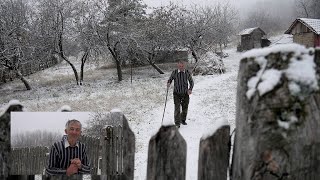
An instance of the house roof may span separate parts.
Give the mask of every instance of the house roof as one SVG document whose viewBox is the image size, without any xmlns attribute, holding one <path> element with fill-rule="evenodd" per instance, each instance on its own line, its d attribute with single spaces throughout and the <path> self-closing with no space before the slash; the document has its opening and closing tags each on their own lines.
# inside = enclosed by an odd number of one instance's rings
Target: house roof
<svg viewBox="0 0 320 180">
<path fill-rule="evenodd" d="M 285 31 L 285 34 L 291 34 L 292 29 L 294 28 L 298 21 L 299 22 L 303 24 L 308 27 L 311 31 L 319 35 L 320 35 L 320 19 L 315 19 L 303 18 L 299 18 L 295 20 L 291 25 L 287 31 Z"/>
<path fill-rule="evenodd" d="M 238 35 L 242 36 L 243 35 L 247 35 L 251 34 L 254 30 L 260 30 L 265 36 L 265 32 L 260 29 L 262 28 L 256 27 L 252 28 L 250 28 L 242 30 Z"/>
</svg>

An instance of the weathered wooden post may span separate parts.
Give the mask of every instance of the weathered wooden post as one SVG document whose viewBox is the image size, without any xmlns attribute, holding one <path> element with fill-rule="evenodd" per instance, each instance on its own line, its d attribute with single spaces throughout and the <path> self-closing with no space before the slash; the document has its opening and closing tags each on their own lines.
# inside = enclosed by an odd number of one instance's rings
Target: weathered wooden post
<svg viewBox="0 0 320 180">
<path fill-rule="evenodd" d="M 186 157 L 187 153 L 186 148 L 186 142 L 179 132 L 175 125 L 170 126 L 163 126 L 159 129 L 158 133 L 151 138 L 149 144 L 148 153 L 147 176 L 147 180 L 185 180 L 186 172 Z"/>
<path fill-rule="evenodd" d="M 108 126 L 104 129 L 104 133 L 102 138 L 104 139 L 103 143 L 102 165 L 101 173 L 103 178 L 107 177 L 107 179 L 111 179 L 113 180 L 118 179 L 129 180 L 133 180 L 134 176 L 134 166 L 135 144 L 135 138 L 134 134 L 130 128 L 127 120 L 125 116 L 121 112 L 117 111 L 112 111 L 110 114 L 110 122 L 114 122 L 114 126 Z"/>
<path fill-rule="evenodd" d="M 227 180 L 228 169 L 229 165 L 230 143 L 230 125 L 224 125 L 217 130 L 214 134 L 208 137 L 205 137 L 200 140 L 199 156 L 198 167 L 198 180 Z"/>
<path fill-rule="evenodd" d="M 232 172 L 231 176 L 233 180 L 265 180 L 288 179 L 296 180 L 305 179 L 320 179 L 320 110 L 319 75 L 319 59 L 314 60 L 314 57 L 319 58 L 319 49 L 315 52 L 311 49 L 307 49 L 303 46 L 295 44 L 291 44 L 250 51 L 244 54 L 240 64 L 240 68 L 238 78 L 236 124 L 236 130 L 235 145 L 233 153 Z"/>
<path fill-rule="evenodd" d="M 122 138 L 123 144 L 123 149 L 122 153 L 123 153 L 123 169 L 124 175 L 127 177 L 124 179 L 133 180 L 134 178 L 134 167 L 135 149 L 135 136 L 132 130 L 130 128 L 127 120 L 124 115 L 123 118 L 123 140 Z"/>
<path fill-rule="evenodd" d="M 20 102 L 16 100 L 13 100 L 9 102 L 2 115 L 1 113 L 0 116 L 0 179 L 4 179 L 7 178 L 10 170 L 9 161 L 8 163 L 10 152 L 10 146 L 11 148 L 10 139 L 10 132 L 11 134 L 10 128 L 11 112 L 16 111 L 22 111 L 23 107 L 20 103 Z"/>
</svg>

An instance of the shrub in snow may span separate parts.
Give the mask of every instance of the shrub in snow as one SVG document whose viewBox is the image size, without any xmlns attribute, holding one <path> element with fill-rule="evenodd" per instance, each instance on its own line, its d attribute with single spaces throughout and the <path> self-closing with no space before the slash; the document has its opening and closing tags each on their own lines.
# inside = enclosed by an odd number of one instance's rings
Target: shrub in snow
<svg viewBox="0 0 320 180">
<path fill-rule="evenodd" d="M 196 75 L 206 75 L 221 74 L 225 72 L 225 67 L 221 57 L 219 56 L 215 53 L 211 52 L 207 52 L 207 53 L 200 57 L 200 59 L 197 65 L 194 70 L 193 74 Z"/>
</svg>

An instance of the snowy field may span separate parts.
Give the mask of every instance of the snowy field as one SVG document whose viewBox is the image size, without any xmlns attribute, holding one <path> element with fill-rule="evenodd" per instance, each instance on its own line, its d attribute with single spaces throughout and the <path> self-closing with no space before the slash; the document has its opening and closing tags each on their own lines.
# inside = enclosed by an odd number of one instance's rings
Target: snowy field
<svg viewBox="0 0 320 180">
<path fill-rule="evenodd" d="M 17 99 L 26 107 L 27 111 L 57 111 L 62 105 L 68 105 L 75 111 L 107 112 L 115 108 L 121 109 L 129 121 L 130 126 L 134 132 L 136 136 L 135 173 L 135 180 L 145 180 L 147 168 L 147 153 L 149 140 L 160 128 L 166 92 L 166 82 L 169 77 L 171 72 L 177 66 L 174 64 L 159 65 L 166 73 L 162 75 L 158 74 L 154 69 L 148 66 L 135 69 L 133 73 L 134 75 L 132 85 L 130 81 L 130 68 L 124 69 L 124 80 L 118 83 L 115 69 L 109 68 L 97 68 L 92 64 L 85 74 L 85 81 L 83 86 L 79 86 L 75 85 L 71 68 L 64 63 L 56 66 L 27 77 L 34 89 L 26 92 L 22 83 L 17 80 L 0 86 L 1 99 L 0 104 L 2 107 L 12 99 Z M 235 127 L 235 121 L 237 76 L 241 54 L 234 48 L 224 50 L 230 55 L 223 59 L 226 69 L 226 73 L 221 75 L 197 76 L 193 76 L 195 84 L 192 95 L 191 94 L 187 121 L 188 125 L 180 128 L 180 132 L 187 142 L 187 163 L 186 180 L 192 180 L 197 179 L 199 142 L 202 136 L 211 132 L 215 129 L 217 125 L 227 121 L 231 126 L 231 132 Z M 172 91 L 173 86 L 170 87 L 166 111 L 164 121 L 173 123 L 173 113 L 174 109 Z M 286 38 L 282 38 L 278 41 L 287 40 Z"/>
</svg>

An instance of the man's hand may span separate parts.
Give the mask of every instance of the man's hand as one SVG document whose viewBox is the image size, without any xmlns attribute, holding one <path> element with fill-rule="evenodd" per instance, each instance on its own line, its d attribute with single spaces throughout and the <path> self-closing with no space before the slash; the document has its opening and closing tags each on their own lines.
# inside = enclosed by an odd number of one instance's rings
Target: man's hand
<svg viewBox="0 0 320 180">
<path fill-rule="evenodd" d="M 192 94 L 192 91 L 190 90 L 188 90 L 188 95 Z"/>
<path fill-rule="evenodd" d="M 81 169 L 82 163 L 81 165 L 81 160 L 78 158 L 73 159 L 71 160 L 71 164 L 77 165 L 75 166 L 79 169 Z"/>
<path fill-rule="evenodd" d="M 78 173 L 78 167 L 74 164 L 73 163 L 71 164 L 70 165 L 67 170 L 66 173 L 67 176 L 70 176 L 74 174 Z"/>
</svg>

